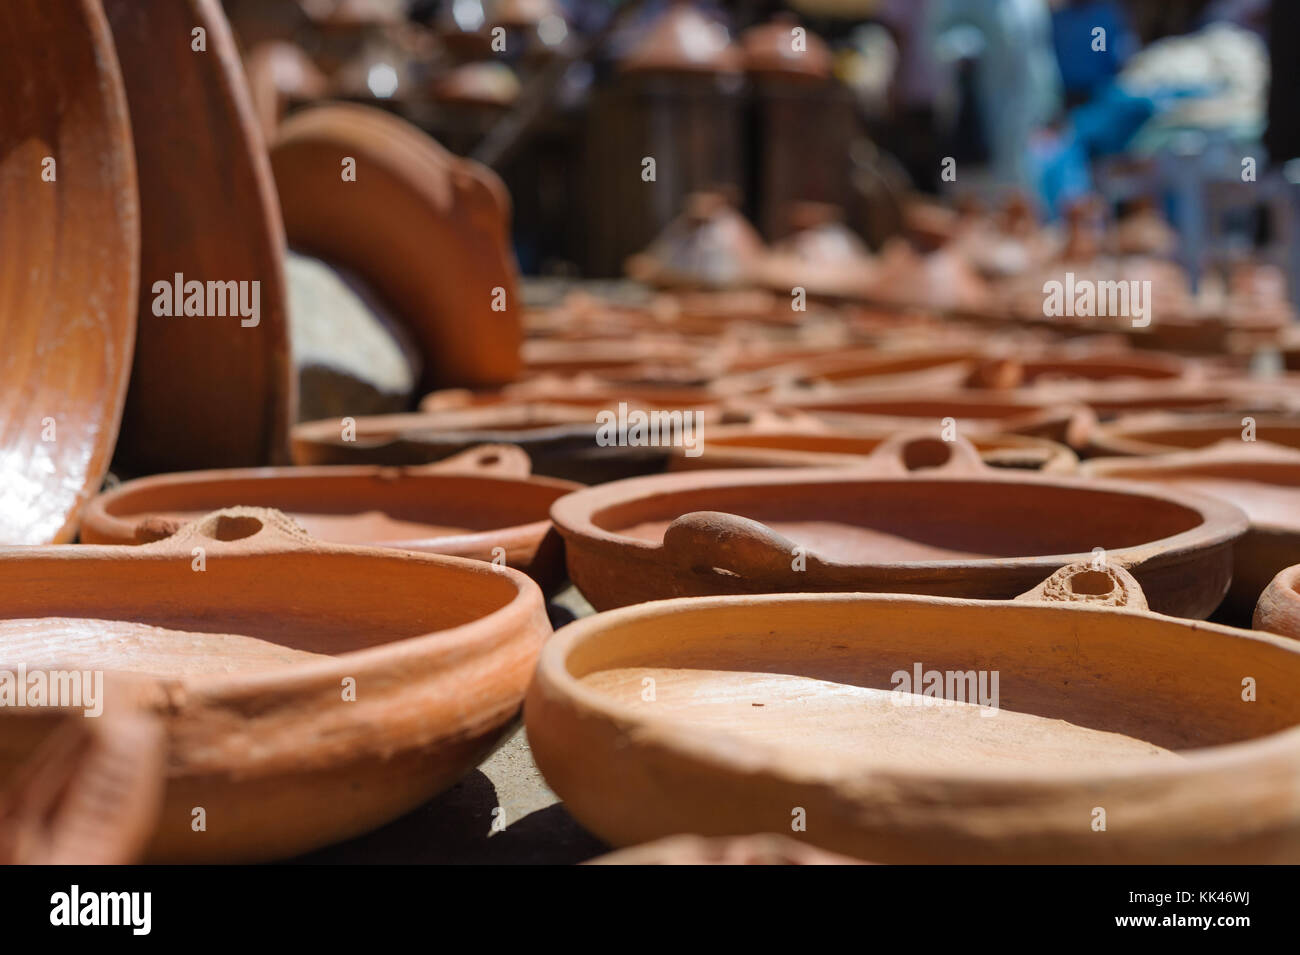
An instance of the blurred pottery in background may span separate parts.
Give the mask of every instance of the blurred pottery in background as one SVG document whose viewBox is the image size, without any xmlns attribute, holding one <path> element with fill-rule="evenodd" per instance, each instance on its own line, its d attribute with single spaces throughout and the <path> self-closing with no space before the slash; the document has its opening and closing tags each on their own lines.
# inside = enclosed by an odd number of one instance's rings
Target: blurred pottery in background
<svg viewBox="0 0 1300 955">
<path fill-rule="evenodd" d="M 630 258 L 627 263 L 627 274 L 636 280 L 660 287 L 719 289 L 749 286 L 761 269 L 765 250 L 760 236 L 736 209 L 729 198 L 722 192 L 700 192 L 688 197 L 685 211 L 668 225 L 646 250 Z"/>
<path fill-rule="evenodd" d="M 1016 473 L 987 467 L 970 444 L 905 434 L 893 436 L 856 469 L 771 469 L 692 472 L 630 479 L 585 489 L 557 501 L 550 515 L 565 540 L 570 578 L 597 610 L 670 597 L 777 592 L 869 591 L 1005 599 L 1023 591 L 1054 568 L 1102 552 L 1106 562 L 1131 568 L 1157 611 L 1195 618 L 1207 617 L 1221 602 L 1232 575 L 1232 544 L 1247 531 L 1247 516 L 1232 503 L 1157 486 Z M 922 451 L 931 467 L 911 471 Z M 948 460 L 934 467 L 933 458 L 946 452 Z"/>
<path fill-rule="evenodd" d="M 1254 612 L 1252 624 L 1255 629 L 1283 635 L 1295 639 L 1300 639 L 1300 565 L 1285 568 L 1276 575 L 1261 595 Z"/>
<path fill-rule="evenodd" d="M 136 171 L 124 84 L 103 11 L 93 0 L 15 0 L 0 6 L 0 87 L 7 91 L 0 124 L 0 321 L 5 340 L 0 352 L 0 544 L 60 544 L 74 539 L 81 509 L 104 481 L 118 434 L 135 339 L 140 247 Z"/>
<path fill-rule="evenodd" d="M 356 272 L 379 294 L 412 333 L 422 352 L 425 391 L 437 386 L 491 386 L 514 379 L 520 370 L 519 348 L 522 338 L 516 272 L 508 241 L 509 200 L 499 180 L 486 168 L 453 156 L 416 128 L 380 110 L 351 104 L 316 107 L 297 113 L 283 124 L 270 156 L 290 241 L 298 248 Z M 355 163 L 355 180 L 347 178 L 349 160 Z"/>
<path fill-rule="evenodd" d="M 162 539 L 211 511 L 234 506 L 273 508 L 287 514 L 318 540 L 472 558 L 512 567 L 529 575 L 547 590 L 554 590 L 565 578 L 562 543 L 549 521 L 550 504 L 581 485 L 529 476 L 530 462 L 524 451 L 515 446 L 486 446 L 428 465 L 407 468 L 363 467 L 280 468 L 177 473 L 131 480 L 99 496 L 90 505 L 81 535 L 86 544 L 137 544 Z"/>
<path fill-rule="evenodd" d="M 1205 448 L 1226 441 L 1255 441 L 1300 450 L 1300 416 L 1221 412 L 1212 414 L 1186 414 L 1156 413 L 1141 415 L 1126 415 L 1096 427 L 1089 438 L 1089 451 L 1096 455 L 1117 456 L 1147 456 Z"/>
<path fill-rule="evenodd" d="M 268 41 L 255 46 L 244 58 L 244 68 L 254 109 L 260 125 L 264 141 L 269 142 L 274 139 L 280 122 L 291 106 L 323 98 L 328 90 L 328 80 L 297 44 L 281 41 Z"/>
<path fill-rule="evenodd" d="M 282 463 L 287 456 L 287 430 L 294 416 L 295 382 L 290 352 L 284 260 L 284 233 L 257 117 L 228 24 L 217 0 L 106 0 L 105 5 L 125 79 L 141 189 L 141 275 L 135 355 L 117 452 L 120 467 L 138 472 Z M 205 52 L 195 52 L 191 30 L 204 29 Z"/>
<path fill-rule="evenodd" d="M 661 601 L 588 617 L 563 628 L 544 648 L 525 706 L 528 736 L 538 767 L 574 817 L 611 846 L 629 846 L 683 832 L 713 837 L 786 830 L 801 809 L 808 826 L 794 837 L 815 847 L 886 863 L 1293 863 L 1300 859 L 1300 809 L 1293 795 L 1300 766 L 1300 701 L 1285 689 L 1300 680 L 1300 642 L 1148 612 L 1140 585 L 1124 569 L 1066 566 L 1015 601 L 991 602 L 905 595 L 775 594 Z M 1252 706 L 1241 705 L 1243 675 L 1269 673 L 1274 689 Z M 1107 811 L 1104 838 L 1093 829 L 1099 805 Z"/>
<path fill-rule="evenodd" d="M 136 547 L 95 546 L 0 550 L 0 637 L 0 668 L 22 660 L 28 668 L 70 668 L 126 675 L 141 687 L 134 698 L 161 719 L 167 732 L 166 786 L 162 813 L 145 857 L 156 862 L 230 862 L 283 858 L 373 829 L 418 806 L 478 764 L 514 720 L 548 627 L 540 589 L 518 570 L 458 558 L 321 543 L 275 511 L 236 508 L 211 514 L 164 540 Z M 196 805 L 205 809 L 208 833 L 191 828 Z M 124 701 L 110 695 L 104 715 L 116 716 Z"/>
</svg>

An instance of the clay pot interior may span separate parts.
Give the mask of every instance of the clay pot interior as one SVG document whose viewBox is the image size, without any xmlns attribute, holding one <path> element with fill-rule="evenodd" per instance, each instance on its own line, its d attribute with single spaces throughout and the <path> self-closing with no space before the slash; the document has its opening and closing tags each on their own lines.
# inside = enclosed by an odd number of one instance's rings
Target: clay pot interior
<svg viewBox="0 0 1300 955">
<path fill-rule="evenodd" d="M 1226 441 L 1241 441 L 1249 423 L 1253 421 L 1256 441 L 1300 450 L 1300 419 L 1270 415 L 1248 415 L 1243 413 L 1208 415 L 1133 415 L 1100 425 L 1090 436 L 1090 447 L 1094 452 L 1109 455 L 1144 456 L 1205 448 Z"/>
<path fill-rule="evenodd" d="M 613 845 L 627 845 L 681 831 L 716 836 L 779 826 L 797 804 L 820 822 L 799 837 L 825 848 L 883 862 L 1293 860 L 1300 850 L 1293 818 L 1286 833 L 1243 826 L 1235 839 L 1220 828 L 1261 796 L 1222 785 L 1235 774 L 1228 754 L 1294 766 L 1300 744 L 1300 703 L 1294 694 L 1275 693 L 1264 706 L 1241 706 L 1241 675 L 1266 672 L 1283 685 L 1300 678 L 1300 644 L 1146 613 L 1128 574 L 1092 571 L 1080 563 L 1057 591 L 1070 604 L 972 602 L 907 596 L 793 594 L 664 601 L 587 618 L 562 630 L 544 651 L 525 712 L 538 766 L 578 819 Z M 986 705 L 896 706 L 897 672 L 911 676 L 918 660 L 926 670 L 999 672 L 996 714 Z M 1089 839 L 1088 812 L 1099 803 L 1112 809 L 1107 840 Z M 1233 750 L 1248 741 L 1268 749 Z M 1117 599 L 1138 611 L 1114 609 Z M 920 687 L 905 694 L 920 703 Z"/>
</svg>

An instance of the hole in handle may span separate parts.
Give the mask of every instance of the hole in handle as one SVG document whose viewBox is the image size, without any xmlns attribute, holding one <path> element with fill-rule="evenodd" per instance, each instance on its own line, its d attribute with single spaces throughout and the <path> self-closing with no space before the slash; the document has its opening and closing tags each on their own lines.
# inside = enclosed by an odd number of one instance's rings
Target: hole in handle
<svg viewBox="0 0 1300 955">
<path fill-rule="evenodd" d="M 200 534 L 214 540 L 226 542 L 240 540 L 254 536 L 264 528 L 262 519 L 249 515 L 215 514 L 203 522 L 198 529 Z"/>
</svg>

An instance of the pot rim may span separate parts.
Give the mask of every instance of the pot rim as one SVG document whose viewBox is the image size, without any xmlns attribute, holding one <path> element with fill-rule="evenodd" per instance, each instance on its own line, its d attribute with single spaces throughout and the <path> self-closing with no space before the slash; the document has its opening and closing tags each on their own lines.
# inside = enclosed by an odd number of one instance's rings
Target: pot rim
<svg viewBox="0 0 1300 955">
<path fill-rule="evenodd" d="M 638 539 L 598 527 L 592 518 L 599 510 L 649 497 L 666 497 L 679 492 L 734 487 L 766 486 L 788 490 L 801 485 L 911 483 L 955 484 L 970 483 L 1024 484 L 1070 490 L 1121 493 L 1167 502 L 1197 512 L 1201 523 L 1178 534 L 1107 551 L 1110 561 L 1136 565 L 1154 557 L 1184 554 L 1196 549 L 1230 543 L 1245 534 L 1250 525 L 1246 514 L 1235 504 L 1197 493 L 1171 490 L 1148 484 L 1054 474 L 1030 473 L 993 469 L 974 475 L 912 473 L 903 475 L 870 473 L 843 468 L 757 468 L 750 470 L 687 471 L 631 478 L 580 489 L 556 501 L 551 508 L 551 521 L 567 541 L 597 542 L 647 555 L 663 551 L 663 543 Z M 959 566 L 976 568 L 1041 566 L 1046 573 L 1091 555 L 1076 553 L 916 561 L 844 562 L 817 555 L 825 566 L 845 568 L 887 567 L 897 569 L 935 570 Z"/>
<path fill-rule="evenodd" d="M 543 694 L 551 703 L 577 707 L 617 726 L 622 734 L 679 752 L 737 775 L 765 774 L 803 784 L 835 784 L 868 777 L 928 784 L 987 784 L 1009 786 L 1035 785 L 1062 786 L 1130 782 L 1137 778 L 1164 781 L 1259 765 L 1277 758 L 1290 758 L 1300 767 L 1300 724 L 1247 740 L 1178 751 L 1179 762 L 1147 761 L 1137 773 L 1132 770 L 1141 762 L 1122 762 L 1100 770 L 1079 766 L 1035 767 L 1032 772 L 987 766 L 970 766 L 955 770 L 884 766 L 837 775 L 813 775 L 784 769 L 779 755 L 771 754 L 737 734 L 723 730 L 695 727 L 676 717 L 647 717 L 643 712 L 581 682 L 568 670 L 568 661 L 579 648 L 601 639 L 613 639 L 626 622 L 650 619 L 679 620 L 682 613 L 738 607 L 762 608 L 772 605 L 805 605 L 814 614 L 819 605 L 840 604 L 947 607 L 955 614 L 963 610 L 1012 608 L 1092 614 L 1113 620 L 1115 614 L 1141 617 L 1219 634 L 1225 638 L 1263 643 L 1300 656 L 1300 641 L 1285 636 L 1168 616 L 1147 610 L 1037 601 L 1002 601 L 883 593 L 793 593 L 672 598 L 623 607 L 573 621 L 557 631 L 541 650 L 530 695 Z"/>
</svg>

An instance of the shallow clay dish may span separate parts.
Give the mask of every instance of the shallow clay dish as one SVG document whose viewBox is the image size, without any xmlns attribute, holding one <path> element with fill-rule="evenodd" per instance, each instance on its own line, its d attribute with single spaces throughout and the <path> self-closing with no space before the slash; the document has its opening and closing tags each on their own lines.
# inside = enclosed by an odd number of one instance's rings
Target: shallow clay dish
<svg viewBox="0 0 1300 955">
<path fill-rule="evenodd" d="M 283 123 L 270 155 L 288 236 L 294 247 L 351 269 L 364 278 L 410 328 L 424 359 L 424 391 L 440 386 L 490 386 L 513 380 L 520 370 L 521 314 L 515 265 L 508 241 L 509 197 L 499 179 L 484 166 L 454 156 L 417 128 L 380 109 L 351 104 L 332 104 L 297 112 Z M 343 159 L 355 159 L 356 181 L 343 181 Z"/>
<path fill-rule="evenodd" d="M 1222 500 L 1242 509 L 1250 520 L 1249 530 L 1234 545 L 1233 580 L 1221 612 L 1227 622 L 1246 625 L 1263 590 L 1278 572 L 1300 561 L 1300 450 L 1267 444 L 1242 442 L 1239 436 L 1205 448 L 1147 458 L 1096 458 L 1082 465 L 1087 474 L 1130 482 L 1143 482 L 1175 493 L 1190 491 Z"/>
<path fill-rule="evenodd" d="M 588 865 L 858 865 L 863 863 L 859 860 L 830 853 L 788 837 L 772 834 L 762 834 L 740 837 L 706 838 L 689 835 L 672 836 L 650 843 L 610 853 L 584 863 Z"/>
<path fill-rule="evenodd" d="M 511 445 L 475 449 L 434 464 L 408 468 L 362 467 L 275 468 L 176 473 L 133 480 L 99 496 L 90 504 L 80 537 L 84 543 L 132 544 L 161 539 L 211 511 L 233 506 L 268 507 L 286 513 L 316 539 L 338 543 L 363 544 L 491 561 L 496 558 L 534 578 L 545 589 L 557 587 L 565 577 L 562 543 L 549 521 L 550 504 L 581 485 L 552 479 L 529 477 L 529 460 L 524 451 Z"/>
<path fill-rule="evenodd" d="M 155 830 L 163 789 L 164 739 L 160 723 L 147 713 L 130 711 L 86 718 L 81 708 L 48 705 L 34 708 L 7 706 L 0 708 L 0 864 L 85 865 L 114 865 L 135 862 Z M 44 674 L 45 681 L 60 678 Z"/>
<path fill-rule="evenodd" d="M 691 458 L 678 449 L 668 465 L 671 471 L 771 467 L 855 467 L 863 464 L 863 456 L 872 454 L 892 436 L 887 432 L 854 432 L 822 428 L 790 428 L 738 425 L 710 428 L 706 431 L 702 454 Z M 1045 439 L 1026 436 L 989 434 L 974 436 L 970 441 L 984 462 L 991 467 L 1062 473 L 1074 472 L 1078 464 L 1078 457 L 1066 446 Z M 913 459 L 905 463 L 909 471 L 945 464 L 948 457 L 936 442 L 921 442 L 913 446 Z"/>
<path fill-rule="evenodd" d="M 418 806 L 478 763 L 499 739 L 516 714 L 542 642 L 550 631 L 540 589 L 518 570 L 458 558 L 317 542 L 276 511 L 238 508 L 214 513 L 162 541 L 131 548 L 100 546 L 0 549 L 0 667 L 92 669 L 136 677 L 144 705 L 162 718 L 168 738 L 166 791 L 160 821 L 146 856 L 153 861 L 249 861 L 289 856 L 367 831 Z M 205 810 L 206 832 L 192 829 L 195 806 Z M 110 695 L 104 713 L 116 711 Z"/>
<path fill-rule="evenodd" d="M 13 0 L 0 6 L 0 88 L 6 92 L 0 119 L 0 317 L 0 543 L 43 544 L 73 540 L 82 505 L 102 484 L 116 441 L 131 363 L 139 272 L 139 201 L 125 90 L 103 11 L 93 0 Z"/>
<path fill-rule="evenodd" d="M 417 465 L 440 460 L 482 444 L 512 444 L 528 453 L 534 474 L 587 483 L 664 471 L 672 449 L 660 447 L 597 446 L 595 412 L 588 407 L 541 404 L 510 404 L 414 414 L 362 417 L 353 419 L 355 431 L 347 438 L 340 420 L 330 419 L 296 425 L 292 434 L 294 460 L 300 464 L 354 464 Z"/>
<path fill-rule="evenodd" d="M 1095 455 L 1116 456 L 1147 456 L 1205 448 L 1223 441 L 1240 441 L 1250 432 L 1251 424 L 1257 441 L 1300 450 L 1300 417 L 1294 416 L 1224 412 L 1213 414 L 1193 415 L 1158 413 L 1143 415 L 1129 415 L 1098 425 L 1089 436 L 1088 450 Z"/>
<path fill-rule="evenodd" d="M 826 850 L 886 863 L 1294 863 L 1300 860 L 1300 701 L 1290 689 L 1300 680 L 1300 641 L 1150 613 L 1133 576 L 1118 568 L 1096 571 L 1085 563 L 1065 567 L 1018 601 L 994 602 L 903 595 L 807 594 L 718 597 L 664 601 L 585 618 L 561 630 L 544 648 L 524 709 L 536 764 L 573 816 L 605 842 L 624 847 L 678 833 L 718 836 L 779 831 Z M 923 696 L 900 679 L 917 671 L 940 673 L 948 697 Z M 1258 679 L 1258 700 L 1242 703 L 1245 678 Z M 968 685 L 947 673 L 976 681 L 971 703 L 955 691 Z"/>
<path fill-rule="evenodd" d="M 919 443 L 931 459 L 938 440 L 901 435 L 885 443 L 857 469 L 771 469 L 693 472 L 629 479 L 579 491 L 555 503 L 551 517 L 565 540 L 570 578 L 598 610 L 667 597 L 770 592 L 872 591 L 1005 599 L 1020 593 L 1057 567 L 1104 549 L 1110 561 L 1131 567 L 1157 610 L 1182 616 L 1205 617 L 1220 603 L 1232 573 L 1232 543 L 1247 530 L 1246 516 L 1230 503 L 1151 486 L 1015 473 L 987 468 L 970 445 L 960 440 L 948 446 L 949 462 L 923 471 L 907 471 Z"/>
<path fill-rule="evenodd" d="M 137 472 L 282 463 L 287 455 L 287 430 L 294 416 L 295 380 L 289 347 L 283 229 L 259 123 L 228 24 L 217 0 L 106 0 L 105 6 L 125 80 L 139 172 L 141 208 L 140 290 L 134 361 L 117 454 L 123 468 Z M 251 314 L 253 282 L 258 282 L 258 315 L 246 317 L 214 295 L 204 295 L 203 315 L 157 315 L 154 307 L 160 299 L 175 306 L 175 292 L 154 291 L 157 282 L 173 290 L 177 273 L 185 282 L 222 283 L 222 300 L 232 287 L 242 291 Z M 193 51 L 191 30 L 205 29 L 207 52 Z"/>
</svg>

